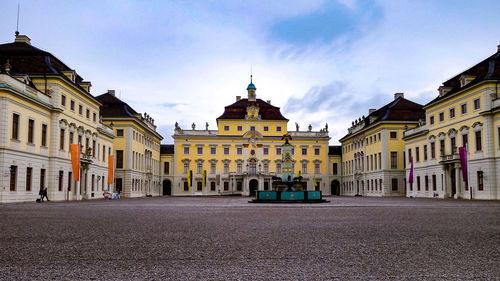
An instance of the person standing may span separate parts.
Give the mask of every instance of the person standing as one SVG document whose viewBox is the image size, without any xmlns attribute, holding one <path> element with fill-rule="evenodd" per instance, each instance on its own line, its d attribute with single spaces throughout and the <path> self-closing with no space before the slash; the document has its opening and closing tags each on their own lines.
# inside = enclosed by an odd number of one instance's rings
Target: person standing
<svg viewBox="0 0 500 281">
<path fill-rule="evenodd" d="M 44 196 L 47 200 L 47 202 L 50 201 L 47 194 L 47 188 L 44 188 L 43 190 L 42 201 L 43 203 L 43 201 Z"/>
<path fill-rule="evenodd" d="M 39 193 L 40 198 L 41 202 L 43 202 L 44 196 L 44 189 L 42 188 L 40 188 Z"/>
</svg>

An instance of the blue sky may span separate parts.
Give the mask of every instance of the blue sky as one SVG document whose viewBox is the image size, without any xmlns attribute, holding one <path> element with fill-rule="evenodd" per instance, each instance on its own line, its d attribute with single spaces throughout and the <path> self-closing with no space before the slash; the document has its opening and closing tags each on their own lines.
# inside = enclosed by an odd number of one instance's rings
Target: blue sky
<svg viewBox="0 0 500 281">
<path fill-rule="evenodd" d="M 317 131 L 328 122 L 332 144 L 337 144 L 353 120 L 367 114 L 369 108 L 377 108 L 391 101 L 395 92 L 403 92 L 408 99 L 424 104 L 437 95 L 437 89 L 442 82 L 494 53 L 500 43 L 500 1 L 366 1 L 348 0 L 326 1 L 121 1 L 20 1 L 1 2 L 0 43 L 13 42 L 16 25 L 17 2 L 21 5 L 20 32 L 29 36 L 34 46 L 51 52 L 93 84 L 91 94 L 98 95 L 112 89 L 136 110 L 152 115 L 166 143 L 172 143 L 173 126 L 176 121 L 183 127 L 190 127 L 194 121 L 200 129 L 207 121 L 212 129 L 216 128 L 216 118 L 222 114 L 224 106 L 233 103 L 237 94 L 245 97 L 251 65 L 258 97 L 280 107 L 284 116 L 290 119 L 289 129 L 295 129 L 295 121 L 304 129 L 311 123 Z"/>
</svg>

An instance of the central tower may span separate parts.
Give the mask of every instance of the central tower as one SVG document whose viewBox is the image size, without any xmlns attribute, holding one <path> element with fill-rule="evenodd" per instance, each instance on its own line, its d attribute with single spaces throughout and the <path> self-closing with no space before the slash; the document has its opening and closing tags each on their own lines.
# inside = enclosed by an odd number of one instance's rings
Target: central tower
<svg viewBox="0 0 500 281">
<path fill-rule="evenodd" d="M 252 81 L 252 76 L 251 74 L 251 79 L 250 83 L 247 88 L 248 94 L 248 101 L 253 102 L 257 101 L 256 100 L 256 93 L 255 95 L 256 88 Z"/>
</svg>

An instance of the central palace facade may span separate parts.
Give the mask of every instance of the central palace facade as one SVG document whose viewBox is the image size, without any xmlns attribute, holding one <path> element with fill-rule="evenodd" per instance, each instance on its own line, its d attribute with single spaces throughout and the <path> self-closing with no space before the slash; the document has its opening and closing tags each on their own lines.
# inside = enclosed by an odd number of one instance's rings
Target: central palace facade
<svg viewBox="0 0 500 281">
<path fill-rule="evenodd" d="M 227 106 L 217 120 L 217 129 L 211 130 L 207 125 L 198 128 L 194 123 L 188 128 L 183 128 L 176 123 L 173 135 L 174 144 L 161 144 L 163 137 L 157 132 L 154 118 L 146 113 L 140 113 L 118 97 L 113 90 L 95 96 L 90 93 L 91 84 L 52 54 L 34 47 L 26 35 L 16 35 L 15 42 L 0 45 L 0 202 L 35 201 L 41 189 L 47 188 L 50 200 L 86 200 L 103 198 L 103 193 L 114 192 L 126 197 L 166 196 L 254 195 L 257 190 L 271 190 L 273 180 L 287 172 L 301 177 L 307 189 L 321 191 L 323 195 L 366 196 L 397 196 L 439 198 L 500 199 L 500 47 L 489 57 L 442 83 L 433 100 L 424 105 L 406 99 L 403 93 L 396 93 L 393 99 L 380 108 L 369 109 L 347 126 L 347 133 L 339 140 L 341 145 L 331 147 L 328 125 L 314 131 L 311 125 L 301 130 L 298 125 L 291 131 L 279 108 L 257 97 L 251 76 L 246 98 L 237 95 L 234 103 Z M 74 180 L 70 152 L 70 144 L 80 144 L 81 179 L 78 185 Z M 290 171 L 284 171 L 281 154 L 284 134 L 291 138 L 293 166 Z M 459 154 L 460 146 L 467 148 L 467 162 Z"/>
</svg>

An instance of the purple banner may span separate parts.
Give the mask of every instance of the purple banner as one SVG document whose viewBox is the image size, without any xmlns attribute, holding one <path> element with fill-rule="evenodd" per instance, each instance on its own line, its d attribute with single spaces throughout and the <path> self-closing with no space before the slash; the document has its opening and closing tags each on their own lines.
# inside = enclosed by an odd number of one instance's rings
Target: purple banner
<svg viewBox="0 0 500 281">
<path fill-rule="evenodd" d="M 409 178 L 408 182 L 411 183 L 413 183 L 413 157 L 411 157 L 410 160 L 410 166 L 411 164 Z"/>
<path fill-rule="evenodd" d="M 468 182 L 468 178 L 467 177 L 468 173 L 467 160 L 467 148 L 465 147 L 459 147 L 459 154 L 461 163 L 463 179 L 466 182 Z"/>
</svg>

